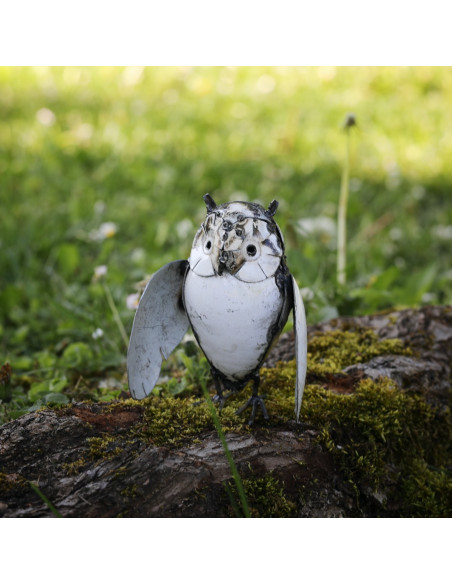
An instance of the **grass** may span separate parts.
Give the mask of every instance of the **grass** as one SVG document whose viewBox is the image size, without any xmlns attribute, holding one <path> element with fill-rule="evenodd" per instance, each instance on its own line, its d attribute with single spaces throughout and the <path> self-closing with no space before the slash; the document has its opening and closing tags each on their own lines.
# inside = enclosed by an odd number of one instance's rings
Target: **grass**
<svg viewBox="0 0 452 584">
<path fill-rule="evenodd" d="M 209 394 L 207 387 L 203 383 L 203 393 L 207 403 L 208 408 L 216 430 L 232 474 L 233 480 L 238 493 L 238 498 L 241 503 L 241 510 L 239 507 L 237 501 L 229 488 L 229 495 L 237 517 L 242 517 L 242 511 L 244 516 L 248 518 L 250 517 L 250 513 L 246 496 L 244 491 L 243 484 L 232 456 L 230 451 L 219 419 L 214 405 Z M 228 490 L 229 487 L 225 485 Z"/>
<path fill-rule="evenodd" d="M 37 485 L 32 482 L 28 482 L 33 491 L 39 496 L 49 509 L 55 517 L 59 518 L 63 518 L 61 514 L 56 508 L 42 492 L 38 487 Z"/>
<path fill-rule="evenodd" d="M 341 314 L 359 314 L 387 308 L 452 302 L 450 251 L 452 237 L 451 172 L 452 142 L 452 69 L 445 68 L 0 68 L 0 344 L 0 365 L 12 363 L 12 379 L 0 385 L 0 423 L 47 403 L 67 403 L 71 398 L 105 400 L 120 396 L 125 387 L 125 337 L 130 331 L 134 313 L 127 305 L 127 297 L 136 292 L 135 284 L 169 261 L 188 257 L 193 235 L 205 214 L 202 194 L 212 192 L 217 202 L 246 199 L 267 204 L 275 197 L 280 203 L 276 218 L 285 236 L 289 267 L 304 290 L 309 323 Z M 336 218 L 344 155 L 344 136 L 341 125 L 346 113 L 353 111 L 359 123 L 350 135 L 350 189 L 347 214 L 347 285 L 336 284 Z M 185 387 L 183 357 L 174 354 L 164 370 Z M 94 274 L 98 266 L 108 267 L 102 279 Z"/>
</svg>

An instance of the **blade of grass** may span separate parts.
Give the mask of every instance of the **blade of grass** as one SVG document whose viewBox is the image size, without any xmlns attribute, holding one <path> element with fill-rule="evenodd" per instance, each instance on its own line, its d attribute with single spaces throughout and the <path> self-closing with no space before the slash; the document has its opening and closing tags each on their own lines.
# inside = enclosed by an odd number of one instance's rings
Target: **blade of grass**
<svg viewBox="0 0 452 584">
<path fill-rule="evenodd" d="M 242 517 L 242 513 L 241 513 L 231 488 L 227 481 L 226 480 L 223 484 L 228 495 L 233 509 L 236 516 L 236 517 L 240 518 Z"/>
<path fill-rule="evenodd" d="M 236 484 L 243 511 L 245 517 L 251 517 L 242 482 L 236 466 L 227 444 L 219 419 L 204 381 L 202 381 L 201 386 L 212 418 L 224 451 L 230 467 L 233 478 Z"/>
<path fill-rule="evenodd" d="M 63 516 L 49 500 L 33 482 L 29 481 L 29 485 L 34 491 L 43 501 L 47 506 L 53 514 L 55 517 L 62 518 Z"/>
<path fill-rule="evenodd" d="M 128 348 L 129 340 L 115 303 L 109 287 L 105 281 L 102 281 L 102 285 L 105 292 L 106 298 L 113 315 L 115 321 L 118 327 L 119 331 L 124 343 L 126 348 Z"/>
</svg>

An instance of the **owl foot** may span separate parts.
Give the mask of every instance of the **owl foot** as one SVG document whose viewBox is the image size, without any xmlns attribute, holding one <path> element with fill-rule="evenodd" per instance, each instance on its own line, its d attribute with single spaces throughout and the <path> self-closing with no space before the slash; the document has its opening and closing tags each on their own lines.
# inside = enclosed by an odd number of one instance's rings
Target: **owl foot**
<svg viewBox="0 0 452 584">
<path fill-rule="evenodd" d="M 252 395 L 252 397 L 242 406 L 236 411 L 236 415 L 239 415 L 249 407 L 253 408 L 252 409 L 250 418 L 247 425 L 252 425 L 254 422 L 258 407 L 260 407 L 262 411 L 263 416 L 265 420 L 269 420 L 269 416 L 265 406 L 264 401 L 260 396 L 256 395 Z"/>
<path fill-rule="evenodd" d="M 234 392 L 231 391 L 226 394 L 221 393 L 217 393 L 216 395 L 212 397 L 212 402 L 219 405 L 219 409 L 220 413 L 221 411 L 224 406 L 226 401 Z"/>
</svg>

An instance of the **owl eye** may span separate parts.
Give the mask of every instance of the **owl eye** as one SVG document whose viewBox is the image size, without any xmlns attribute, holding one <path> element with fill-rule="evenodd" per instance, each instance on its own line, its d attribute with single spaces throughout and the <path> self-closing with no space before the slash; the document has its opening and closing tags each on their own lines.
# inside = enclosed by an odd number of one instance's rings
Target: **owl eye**
<svg viewBox="0 0 452 584">
<path fill-rule="evenodd" d="M 245 241 L 242 248 L 242 253 L 245 259 L 251 261 L 255 261 L 260 257 L 261 253 L 260 245 L 257 241 L 249 240 Z"/>
<path fill-rule="evenodd" d="M 204 242 L 203 245 L 203 250 L 205 254 L 209 255 L 212 253 L 213 247 L 213 238 L 212 236 L 208 236 Z"/>
</svg>

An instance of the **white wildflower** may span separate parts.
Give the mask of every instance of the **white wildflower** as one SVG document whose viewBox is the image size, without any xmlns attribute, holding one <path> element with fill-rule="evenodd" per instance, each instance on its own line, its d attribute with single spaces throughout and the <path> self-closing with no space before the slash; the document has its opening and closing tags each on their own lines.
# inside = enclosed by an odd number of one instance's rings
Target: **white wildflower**
<svg viewBox="0 0 452 584">
<path fill-rule="evenodd" d="M 135 293 L 133 294 L 129 294 L 126 299 L 126 304 L 128 309 L 132 310 L 136 310 L 138 307 L 139 302 L 140 298 L 140 293 Z"/>
<path fill-rule="evenodd" d="M 307 218 L 299 220 L 297 224 L 297 228 L 300 234 L 305 237 L 316 235 L 327 236 L 331 238 L 336 237 L 336 223 L 332 218 L 325 216 L 321 216 L 313 218 Z"/>
<path fill-rule="evenodd" d="M 97 328 L 92 334 L 92 338 L 95 340 L 101 338 L 103 335 L 104 334 L 102 329 L 101 328 Z"/>
<path fill-rule="evenodd" d="M 100 389 L 115 390 L 122 389 L 122 385 L 120 381 L 119 381 L 114 378 L 105 378 L 99 382 L 98 386 Z"/>
<path fill-rule="evenodd" d="M 437 239 L 446 241 L 451 240 L 452 240 L 452 225 L 436 225 L 432 230 L 432 235 L 436 237 Z"/>
<path fill-rule="evenodd" d="M 302 297 L 304 300 L 309 301 L 313 299 L 314 297 L 314 293 L 312 289 L 308 287 L 305 287 L 300 289 L 300 293 Z"/>
<path fill-rule="evenodd" d="M 117 225 L 112 222 L 105 222 L 100 225 L 98 229 L 91 231 L 90 236 L 91 239 L 97 241 L 102 241 L 115 235 L 117 231 Z"/>
<path fill-rule="evenodd" d="M 107 273 L 108 269 L 106 265 L 99 265 L 101 266 L 96 266 L 94 269 L 94 281 L 96 281 L 104 277 Z"/>
<path fill-rule="evenodd" d="M 435 294 L 430 292 L 427 292 L 423 294 L 421 300 L 422 303 L 431 303 L 435 301 L 436 300 L 436 296 Z"/>
<path fill-rule="evenodd" d="M 37 119 L 39 123 L 45 126 L 51 126 L 55 123 L 56 117 L 55 115 L 50 109 L 46 108 L 42 108 L 37 111 L 36 116 Z"/>
<path fill-rule="evenodd" d="M 403 238 L 403 233 L 401 229 L 397 227 L 395 227 L 390 230 L 389 235 L 390 239 L 394 240 L 392 241 L 397 241 Z"/>
<path fill-rule="evenodd" d="M 99 228 L 99 232 L 103 237 L 104 238 L 109 238 L 113 237 L 116 233 L 117 231 L 117 227 L 115 223 L 111 222 L 105 222 L 107 223 L 102 223 Z"/>
</svg>

